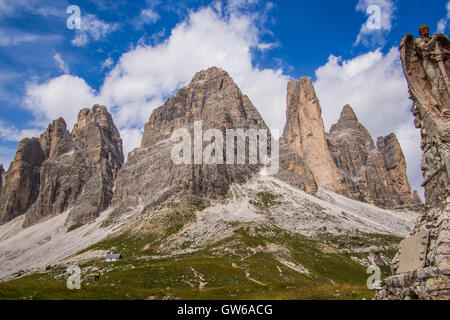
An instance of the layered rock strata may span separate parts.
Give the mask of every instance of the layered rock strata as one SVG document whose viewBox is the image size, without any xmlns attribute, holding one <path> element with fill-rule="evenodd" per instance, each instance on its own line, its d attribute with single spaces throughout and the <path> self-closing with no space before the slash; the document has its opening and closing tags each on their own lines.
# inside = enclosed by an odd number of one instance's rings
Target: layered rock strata
<svg viewBox="0 0 450 320">
<path fill-rule="evenodd" d="M 335 164 L 327 146 L 323 121 L 321 115 L 322 111 L 311 80 L 307 77 L 303 77 L 298 81 L 294 80 L 289 83 L 287 89 L 287 105 L 286 124 L 281 141 L 293 150 L 297 155 L 303 159 L 302 170 L 308 172 L 310 171 L 317 185 L 332 191 L 345 193 L 345 189 L 342 176 Z"/>
<path fill-rule="evenodd" d="M 26 212 L 35 201 L 39 195 L 40 177 L 40 168 L 44 160 L 44 155 L 38 138 L 26 138 L 19 142 L 16 154 L 7 172 L 2 177 L 2 191 L 0 197 L 0 224 L 5 223 Z"/>
<path fill-rule="evenodd" d="M 20 142 L 15 158 L 5 176 L 5 187 L 0 197 L 0 222 L 4 223 L 19 215 L 25 214 L 24 227 L 31 225 L 45 217 L 57 215 L 71 208 L 67 223 L 69 227 L 83 224 L 92 221 L 100 212 L 108 207 L 112 198 L 114 182 L 116 176 L 123 163 L 122 141 L 118 131 L 106 107 L 96 105 L 91 109 L 82 109 L 78 116 L 78 121 L 71 134 L 68 132 L 66 123 L 62 117 L 52 122 L 40 138 L 26 139 Z"/>
<path fill-rule="evenodd" d="M 412 193 L 406 173 L 406 162 L 402 151 L 395 134 L 391 134 L 386 137 L 378 137 L 377 146 L 366 128 L 362 125 L 351 107 L 347 104 L 342 111 L 339 121 L 331 127 L 330 131 L 327 135 L 328 146 L 335 162 L 343 176 L 350 197 L 359 200 L 367 202 L 381 207 L 394 209 L 407 208 L 418 210 L 422 209 L 421 201 Z"/>
<path fill-rule="evenodd" d="M 145 126 L 140 149 L 136 149 L 129 154 L 127 163 L 119 173 L 116 182 L 113 203 L 122 207 L 160 203 L 178 194 L 188 195 L 190 194 L 214 197 L 225 195 L 232 184 L 244 182 L 261 170 L 261 162 L 250 164 L 248 154 L 249 141 L 245 141 L 246 150 L 245 164 L 239 164 L 235 161 L 228 164 L 231 159 L 227 153 L 228 129 L 256 130 L 265 130 L 269 137 L 270 131 L 248 97 L 244 95 L 226 72 L 216 67 L 212 67 L 196 74 L 189 84 L 180 90 L 160 107 L 154 110 L 148 122 Z M 188 133 L 187 142 L 189 151 L 185 162 L 176 165 L 172 158 L 173 151 L 180 142 L 180 137 L 172 137 L 178 132 Z M 206 148 L 222 136 L 223 147 L 211 149 Z M 204 161 L 207 154 L 212 155 L 210 164 Z M 205 136 L 210 128 L 214 136 Z M 231 147 L 232 155 L 236 155 L 236 148 Z"/>
</svg>

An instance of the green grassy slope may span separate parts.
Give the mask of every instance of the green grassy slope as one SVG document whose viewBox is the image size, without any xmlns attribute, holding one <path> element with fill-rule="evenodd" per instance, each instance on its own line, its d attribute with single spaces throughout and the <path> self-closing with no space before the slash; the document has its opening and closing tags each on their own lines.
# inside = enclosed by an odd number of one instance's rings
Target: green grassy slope
<svg viewBox="0 0 450 320">
<path fill-rule="evenodd" d="M 151 213 L 145 221 L 139 220 L 120 232 L 82 251 L 101 250 L 120 252 L 123 256 L 122 261 L 111 263 L 98 259 L 82 264 L 83 278 L 80 290 L 69 290 L 66 286 L 67 275 L 64 267 L 53 267 L 42 273 L 24 277 L 0 284 L 0 299 L 221 299 L 373 299 L 374 291 L 367 290 L 366 281 L 369 276 L 365 267 L 351 259 L 351 257 L 365 258 L 367 254 L 362 253 L 354 254 L 344 253 L 341 248 L 358 247 L 362 248 L 382 243 L 390 245 L 400 242 L 399 238 L 388 236 L 363 234 L 349 237 L 340 237 L 324 234 L 322 239 L 315 240 L 281 229 L 267 223 L 261 224 L 233 222 L 228 225 L 233 231 L 230 236 L 196 251 L 170 256 L 160 247 L 171 235 L 176 234 L 186 225 L 196 220 L 196 213 L 209 205 L 198 198 L 184 203 L 162 207 Z M 92 281 L 92 268 L 100 268 L 102 275 L 99 285 L 94 287 Z M 262 208 L 267 210 L 275 199 L 262 195 Z M 392 258 L 394 251 L 388 250 L 376 253 Z M 189 243 L 185 243 L 181 249 L 189 249 Z M 384 268 L 385 275 L 389 274 L 388 268 Z"/>
</svg>

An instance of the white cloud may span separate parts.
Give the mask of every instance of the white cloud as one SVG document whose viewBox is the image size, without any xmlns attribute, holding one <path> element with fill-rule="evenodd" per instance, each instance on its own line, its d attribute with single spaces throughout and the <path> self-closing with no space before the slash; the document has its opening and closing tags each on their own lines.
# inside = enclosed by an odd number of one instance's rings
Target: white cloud
<svg viewBox="0 0 450 320">
<path fill-rule="evenodd" d="M 102 64 L 102 69 L 106 69 L 111 67 L 114 63 L 114 62 L 111 57 L 108 57 Z"/>
<path fill-rule="evenodd" d="M 280 127 L 283 122 L 283 118 L 273 111 L 284 105 L 284 96 L 285 86 L 288 78 L 282 74 L 281 70 L 262 70 L 252 67 L 251 48 L 258 47 L 257 30 L 251 25 L 251 20 L 244 16 L 240 17 L 232 16 L 225 18 L 208 8 L 191 14 L 189 20 L 183 22 L 174 28 L 169 38 L 164 42 L 155 46 L 140 46 L 122 56 L 116 66 L 107 77 L 101 90 L 101 96 L 108 105 L 121 106 L 116 118 L 119 124 L 137 125 L 144 119 L 148 118 L 151 110 L 161 104 L 165 98 L 182 85 L 187 84 L 194 74 L 200 70 L 215 65 L 228 71 L 244 92 L 248 94 L 273 126 Z"/>
<path fill-rule="evenodd" d="M 6 124 L 2 121 L 0 121 L 0 139 L 4 140 L 5 141 L 15 142 L 27 137 L 39 137 L 41 133 L 41 131 L 37 129 L 24 129 L 20 130 L 13 126 L 8 125 Z"/>
<path fill-rule="evenodd" d="M 62 115 L 72 125 L 79 109 L 91 105 L 95 102 L 108 106 L 123 137 L 125 153 L 140 145 L 141 128 L 148 120 L 153 109 L 163 104 L 164 100 L 182 86 L 187 84 L 196 72 L 212 66 L 218 66 L 229 72 L 243 92 L 248 95 L 259 110 L 269 126 L 274 129 L 282 129 L 285 121 L 285 97 L 286 87 L 289 77 L 283 74 L 282 70 L 262 69 L 253 66 L 251 51 L 259 48 L 268 49 L 259 40 L 259 31 L 253 22 L 257 14 L 248 15 L 235 9 L 231 10 L 227 8 L 218 10 L 211 7 L 206 7 L 190 13 L 188 17 L 174 28 L 166 40 L 154 45 L 141 43 L 130 51 L 123 54 L 112 70 L 105 77 L 103 85 L 97 94 L 83 79 L 67 75 L 61 76 L 42 84 L 33 84 L 28 87 L 26 98 L 27 107 L 42 118 L 49 121 Z"/>
<path fill-rule="evenodd" d="M 127 157 L 129 152 L 130 152 L 137 147 L 141 146 L 141 142 L 143 133 L 143 128 L 123 128 L 120 130 L 120 134 L 123 141 L 123 149 L 125 157 Z"/>
<path fill-rule="evenodd" d="M 141 26 L 147 24 L 153 24 L 157 22 L 160 18 L 160 16 L 154 9 L 150 8 L 142 9 L 140 15 L 138 19 L 138 24 Z"/>
<path fill-rule="evenodd" d="M 11 161 L 14 157 L 16 150 L 11 148 L 7 148 L 0 146 L 0 164 L 2 164 L 5 171 L 7 171 L 9 167 Z"/>
<path fill-rule="evenodd" d="M 15 46 L 20 44 L 29 42 L 42 41 L 56 39 L 58 36 L 45 36 L 34 34 L 21 32 L 16 30 L 0 30 L 0 46 L 3 47 Z"/>
<path fill-rule="evenodd" d="M 53 57 L 60 71 L 61 71 L 66 74 L 70 72 L 69 68 L 65 62 L 64 62 L 59 53 L 56 53 Z"/>
<path fill-rule="evenodd" d="M 446 5 L 446 7 L 447 13 L 445 18 L 441 19 L 438 23 L 437 29 L 437 33 L 445 33 L 445 32 L 447 28 L 447 24 L 450 19 L 450 1 L 448 1 Z"/>
<path fill-rule="evenodd" d="M 36 117 L 38 122 L 44 126 L 50 121 L 62 116 L 66 121 L 70 128 L 74 125 L 79 110 L 84 107 L 90 107 L 96 102 L 95 91 L 81 78 L 69 75 L 62 75 L 42 84 L 29 83 L 26 90 L 27 94 L 25 98 L 25 105 Z"/>
<path fill-rule="evenodd" d="M 34 14 L 38 14 L 46 17 L 49 16 L 64 17 L 66 14 L 64 5 L 68 6 L 64 2 L 60 3 L 55 3 L 55 1 L 43 0 L 0 0 L 0 16 L 14 16 L 20 14 L 22 11 L 31 12 Z"/>
<path fill-rule="evenodd" d="M 394 4 L 393 0 L 359 0 L 356 7 L 356 10 L 365 14 L 366 14 L 367 18 L 371 17 L 373 15 L 367 13 L 367 9 L 371 6 L 377 6 L 380 11 L 380 20 L 375 22 L 379 23 L 379 29 L 374 29 L 368 26 L 368 20 L 362 25 L 356 40 L 355 45 L 357 45 L 361 43 L 366 46 L 383 46 L 386 42 L 385 38 L 387 34 L 391 31 L 392 27 L 392 22 L 395 16 L 395 12 L 396 8 Z"/>
<path fill-rule="evenodd" d="M 353 108 L 361 123 L 368 129 L 375 141 L 378 136 L 385 136 L 394 131 L 397 136 L 404 152 L 408 167 L 408 175 L 413 188 L 419 190 L 423 190 L 420 186 L 422 179 L 420 168 L 420 162 L 421 156 L 419 131 L 414 128 L 412 115 L 410 109 L 412 103 L 409 99 L 407 84 L 403 74 L 398 49 L 394 47 L 384 56 L 379 49 L 346 61 L 331 55 L 326 65 L 317 69 L 315 86 L 323 111 L 323 117 L 326 130 L 338 119 L 343 106 L 349 103 Z"/>
<path fill-rule="evenodd" d="M 108 106 L 122 135 L 125 154 L 140 145 L 143 126 L 155 108 L 182 86 L 188 83 L 195 73 L 211 66 L 218 66 L 229 72 L 243 92 L 248 95 L 271 129 L 283 129 L 285 122 L 285 105 L 286 85 L 290 78 L 280 70 L 262 69 L 253 65 L 251 51 L 266 48 L 260 40 L 260 29 L 255 26 L 255 13 L 248 14 L 238 10 L 220 6 L 216 2 L 214 7 L 206 7 L 190 13 L 188 17 L 174 28 L 166 40 L 157 44 L 146 44 L 142 41 L 134 48 L 123 54 L 105 78 L 99 92 L 95 92 L 83 79 L 68 75 L 61 76 L 42 84 L 29 85 L 26 99 L 27 107 L 43 120 L 51 120 L 62 115 L 71 126 L 75 121 L 79 109 L 98 103 Z M 317 70 L 315 87 L 322 105 L 324 121 L 327 128 L 339 118 L 340 111 L 345 104 L 351 104 L 361 121 L 375 137 L 395 132 L 403 148 L 408 164 L 408 174 L 414 188 L 419 189 L 421 180 L 419 164 L 420 160 L 419 133 L 413 127 L 408 92 L 400 64 L 398 50 L 394 48 L 385 55 L 376 50 L 347 61 L 330 55 L 329 62 Z M 233 1 L 233 8 L 249 5 L 246 1 Z"/>
<path fill-rule="evenodd" d="M 90 14 L 86 14 L 81 16 L 81 21 L 80 30 L 76 30 L 77 35 L 71 42 L 74 46 L 78 46 L 78 47 L 86 45 L 90 40 L 98 41 L 106 37 L 110 33 L 118 29 L 119 25 L 115 23 L 107 23 L 99 19 L 94 15 Z"/>
</svg>

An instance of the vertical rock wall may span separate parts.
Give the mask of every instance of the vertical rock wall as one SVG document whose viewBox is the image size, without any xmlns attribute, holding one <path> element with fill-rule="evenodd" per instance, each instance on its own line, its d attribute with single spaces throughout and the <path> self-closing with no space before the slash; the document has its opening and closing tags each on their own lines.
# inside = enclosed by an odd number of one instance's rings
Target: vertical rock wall
<svg viewBox="0 0 450 320">
<path fill-rule="evenodd" d="M 434 36 L 435 47 L 430 49 L 433 53 L 424 50 L 422 45 L 425 40 L 421 39 L 414 40 L 413 35 L 406 35 L 401 42 L 400 49 L 404 72 L 414 104 L 412 110 L 415 117 L 415 125 L 421 131 L 423 152 L 422 165 L 427 211 L 419 220 L 413 233 L 401 243 L 399 252 L 393 262 L 393 269 L 395 276 L 385 279 L 382 284 L 382 289 L 377 292 L 378 299 L 450 299 L 450 188 L 449 179 L 450 165 L 448 161 L 450 153 L 450 121 L 449 88 L 445 87 L 444 77 L 448 78 L 450 71 L 450 57 L 436 55 L 437 50 L 444 51 L 450 49 L 450 41 L 443 35 Z"/>
<path fill-rule="evenodd" d="M 294 80 L 289 82 L 287 90 L 287 122 L 283 132 L 282 141 L 298 154 L 303 160 L 304 166 L 308 172 L 310 170 L 318 186 L 341 193 L 345 193 L 345 188 L 341 174 L 335 164 L 328 148 L 325 134 L 323 121 L 321 115 L 322 111 L 312 83 L 309 78 L 304 77 L 298 81 Z"/>
</svg>

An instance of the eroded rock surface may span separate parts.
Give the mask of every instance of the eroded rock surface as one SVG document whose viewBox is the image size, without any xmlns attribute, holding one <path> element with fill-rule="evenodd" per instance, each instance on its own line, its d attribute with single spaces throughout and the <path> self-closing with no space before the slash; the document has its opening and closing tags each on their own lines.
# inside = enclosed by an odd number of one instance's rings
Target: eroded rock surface
<svg viewBox="0 0 450 320">
<path fill-rule="evenodd" d="M 304 165 L 302 169 L 307 172 L 311 172 L 318 186 L 341 193 L 345 192 L 342 176 L 335 164 L 328 148 L 325 134 L 323 121 L 321 115 L 322 111 L 312 83 L 309 78 L 305 77 L 298 81 L 294 80 L 289 82 L 287 90 L 287 122 L 283 132 L 282 141 L 302 158 Z"/>
<path fill-rule="evenodd" d="M 309 168 L 304 162 L 302 157 L 281 139 L 280 140 L 280 156 L 279 171 L 276 175 L 276 177 L 296 187 L 309 193 L 314 193 L 318 191 L 318 187 L 315 179 L 313 174 Z"/>
<path fill-rule="evenodd" d="M 395 134 L 393 133 L 385 137 L 379 137 L 377 140 L 377 148 L 383 158 L 389 181 L 389 187 L 392 191 L 392 201 L 397 203 L 398 206 L 407 207 L 416 211 L 424 211 L 424 206 L 416 190 L 412 195 L 411 190 L 407 175 L 407 164 L 401 147 Z"/>
<path fill-rule="evenodd" d="M 5 223 L 26 212 L 36 199 L 39 193 L 40 177 L 40 168 L 44 160 L 44 156 L 39 139 L 35 138 L 26 138 L 19 142 L 16 154 L 14 159 L 11 163 L 7 173 L 1 176 L 4 183 L 0 197 L 0 224 Z"/>
<path fill-rule="evenodd" d="M 217 164 L 216 156 L 220 158 L 220 152 L 216 151 L 212 164 L 196 164 L 194 157 L 195 152 L 193 144 L 190 164 L 174 164 L 171 157 L 171 153 L 174 147 L 178 142 L 171 139 L 173 132 L 178 129 L 186 129 L 194 139 L 194 123 L 200 120 L 203 134 L 209 129 L 217 129 L 224 137 L 224 150 L 226 146 L 226 139 L 225 134 L 227 129 L 258 129 L 269 130 L 260 115 L 247 96 L 243 94 L 227 73 L 219 68 L 213 67 L 196 74 L 188 86 L 180 89 L 175 96 L 170 98 L 160 107 L 154 110 L 148 122 L 145 126 L 141 146 L 130 153 L 126 164 L 119 173 L 116 181 L 114 198 L 113 203 L 125 206 L 163 202 L 176 194 L 198 194 L 215 197 L 226 194 L 231 184 L 245 182 L 261 169 L 261 165 L 250 165 L 246 158 L 246 164 L 238 165 Z M 202 143 L 204 147 L 211 144 L 211 139 Z M 201 159 L 201 152 L 196 155 Z M 227 152 L 223 150 L 222 158 Z"/>
<path fill-rule="evenodd" d="M 421 30 L 421 39 L 414 40 L 413 36 L 408 34 L 403 39 L 400 45 L 401 58 L 406 79 L 407 79 L 413 105 L 412 111 L 415 117 L 415 125 L 421 131 L 423 152 L 422 165 L 427 211 L 418 222 L 412 234 L 401 243 L 399 252 L 393 262 L 392 268 L 395 273 L 393 277 L 385 279 L 382 284 L 382 289 L 377 292 L 377 299 L 450 299 L 450 186 L 449 182 L 450 164 L 448 160 L 450 153 L 450 89 L 447 82 L 450 72 L 450 60 L 448 55 L 439 55 L 439 52 L 450 51 L 450 42 L 445 35 L 428 36 L 429 27 L 423 26 Z"/>
<path fill-rule="evenodd" d="M 26 139 L 20 142 L 15 158 L 5 176 L 5 186 L 0 198 L 0 223 L 4 223 L 21 214 L 25 214 L 24 226 L 29 226 L 37 222 L 44 217 L 56 215 L 72 208 L 67 221 L 68 226 L 80 225 L 91 221 L 103 210 L 108 207 L 112 197 L 115 176 L 123 163 L 122 140 L 106 107 L 96 105 L 91 109 L 82 109 L 78 116 L 78 121 L 71 134 L 67 129 L 66 122 L 61 117 L 51 123 L 40 138 Z"/>
<path fill-rule="evenodd" d="M 48 158 L 43 164 L 41 170 L 41 179 L 39 197 L 36 202 L 26 215 L 24 225 L 28 226 L 36 222 L 43 217 L 59 214 L 72 207 L 67 223 L 70 226 L 80 225 L 92 221 L 102 211 L 108 207 L 112 197 L 115 176 L 123 163 L 122 141 L 119 133 L 106 107 L 96 105 L 91 109 L 84 109 L 79 112 L 77 121 L 71 133 L 67 131 L 65 121 L 61 118 L 53 122 L 41 136 L 41 143 Z"/>
<path fill-rule="evenodd" d="M 331 127 L 330 132 L 327 136 L 329 148 L 334 160 L 344 177 L 345 183 L 348 187 L 350 197 L 386 208 L 396 209 L 401 208 L 421 209 L 421 202 L 417 203 L 418 199 L 413 196 L 406 174 L 406 162 L 400 146 L 394 134 L 379 138 L 377 147 L 367 129 L 362 125 L 351 107 L 347 104 L 342 111 L 339 121 Z"/>
</svg>

